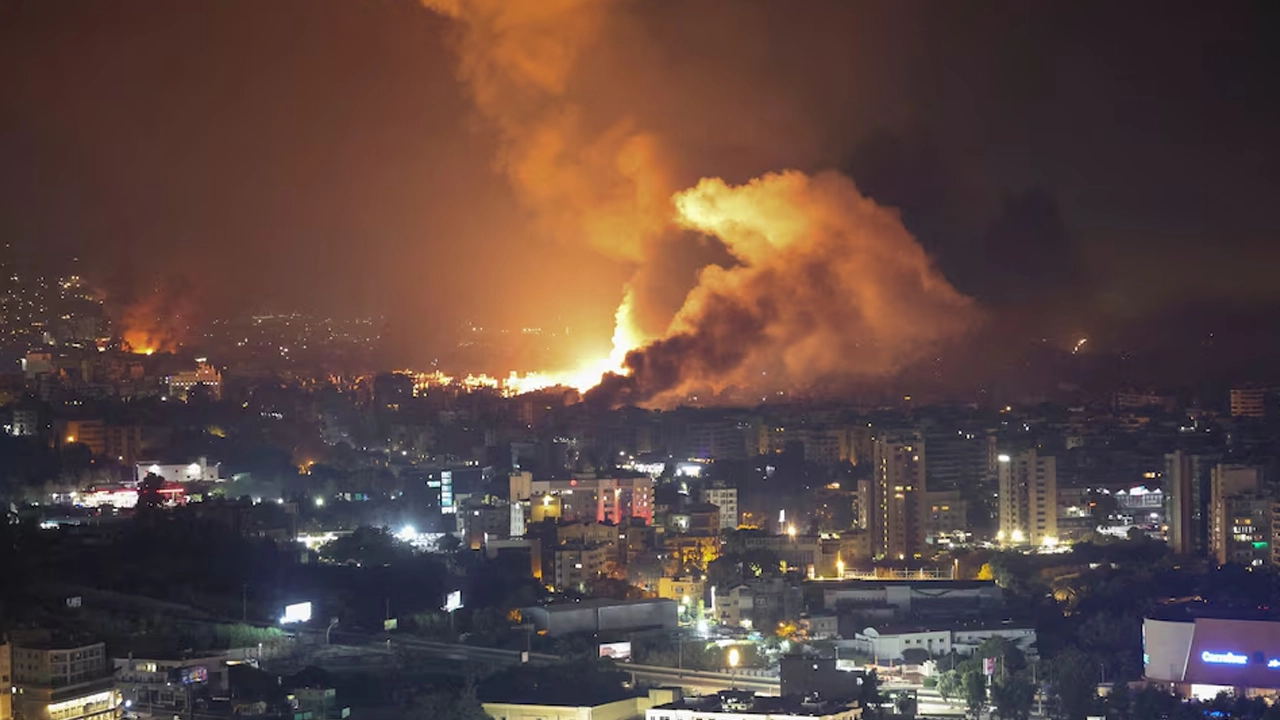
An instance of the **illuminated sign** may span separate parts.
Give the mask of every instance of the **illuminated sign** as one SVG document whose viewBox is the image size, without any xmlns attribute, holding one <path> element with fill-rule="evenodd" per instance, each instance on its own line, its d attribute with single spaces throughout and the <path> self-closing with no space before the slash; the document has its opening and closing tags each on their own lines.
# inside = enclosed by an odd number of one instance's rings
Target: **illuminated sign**
<svg viewBox="0 0 1280 720">
<path fill-rule="evenodd" d="M 1206 663 L 1215 664 L 1223 664 L 1244 666 L 1248 664 L 1248 656 L 1234 653 L 1229 651 L 1224 653 L 1218 653 L 1207 651 L 1201 653 L 1201 660 Z"/>
<path fill-rule="evenodd" d="M 286 606 L 283 615 L 280 620 L 281 624 L 287 624 L 308 622 L 312 616 L 312 607 L 310 602 L 305 602 Z"/>
<path fill-rule="evenodd" d="M 447 612 L 451 613 L 463 607 L 460 591 L 454 591 L 447 594 L 446 602 L 442 609 Z"/>
<path fill-rule="evenodd" d="M 1267 668 L 1272 669 L 1280 669 L 1280 659 L 1274 658 L 1267 661 Z"/>
</svg>

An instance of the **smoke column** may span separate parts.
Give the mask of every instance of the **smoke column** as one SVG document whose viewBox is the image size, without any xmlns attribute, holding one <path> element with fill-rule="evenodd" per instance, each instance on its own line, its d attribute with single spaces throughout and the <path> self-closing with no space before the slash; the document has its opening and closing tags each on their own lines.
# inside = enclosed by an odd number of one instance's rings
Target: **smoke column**
<svg viewBox="0 0 1280 720">
<path fill-rule="evenodd" d="M 834 172 L 811 176 L 791 171 L 762 177 L 735 188 L 718 179 L 707 179 L 674 197 L 680 224 L 718 237 L 738 263 L 731 267 L 707 266 L 663 338 L 626 356 L 627 376 L 611 375 L 596 392 L 615 403 L 644 402 L 699 388 L 753 387 L 804 388 L 819 382 L 890 374 L 937 344 L 965 332 L 975 318 L 973 303 L 947 283 L 895 213 L 862 196 L 850 180 Z"/>
<path fill-rule="evenodd" d="M 498 165 L 547 231 L 587 245 L 630 265 L 634 274 L 617 313 L 612 367 L 621 371 L 607 375 L 591 396 L 607 404 L 668 402 L 693 388 L 760 387 L 796 389 L 823 382 L 888 375 L 941 342 L 963 333 L 976 318 L 975 306 L 945 280 L 894 212 L 862 196 L 851 180 L 832 172 L 810 177 L 795 171 L 770 174 L 736 188 L 714 178 L 703 179 L 696 187 L 677 192 L 661 141 L 625 119 L 599 129 L 568 96 L 571 77 L 578 58 L 607 23 L 608 0 L 425 0 L 427 5 L 458 21 L 459 74 L 469 86 L 478 111 L 499 129 L 502 144 Z M 648 304 L 638 281 L 657 266 L 667 238 L 685 229 L 719 238 L 737 264 L 705 267 L 677 313 L 655 332 L 638 333 L 635 314 Z"/>
</svg>

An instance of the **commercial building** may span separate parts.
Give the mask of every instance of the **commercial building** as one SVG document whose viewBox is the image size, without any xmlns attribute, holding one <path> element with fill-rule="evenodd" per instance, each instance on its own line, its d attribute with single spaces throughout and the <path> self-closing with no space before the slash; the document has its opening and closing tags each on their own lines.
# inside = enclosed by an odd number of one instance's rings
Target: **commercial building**
<svg viewBox="0 0 1280 720">
<path fill-rule="evenodd" d="M 647 629 L 675 630 L 678 626 L 677 603 L 666 599 L 620 600 L 600 599 L 590 599 L 576 602 L 563 602 L 522 608 L 522 614 L 527 621 L 533 622 L 538 631 L 545 631 L 548 636 L 559 636 L 580 632 L 600 633 L 610 631 L 623 632 Z"/>
<path fill-rule="evenodd" d="M 582 693 L 565 692 L 555 688 L 541 688 L 535 691 L 516 691 L 500 696 L 482 698 L 482 708 L 494 720 L 640 720 L 650 708 L 680 700 L 682 693 L 678 688 L 652 688 L 644 695 L 631 695 L 624 691 L 600 697 L 584 697 Z"/>
<path fill-rule="evenodd" d="M 11 652 L 13 714 L 26 720 L 118 720 L 122 709 L 120 695 L 115 688 L 113 674 L 108 665 L 104 643 L 76 646 L 51 643 L 14 643 Z"/>
<path fill-rule="evenodd" d="M 1261 695 L 1275 697 L 1280 693 L 1280 621 L 1268 619 L 1242 619 L 1192 606 L 1172 606 L 1145 619 L 1143 627 L 1143 649 L 1144 677 L 1149 682 L 1171 690 L 1183 697 L 1196 697 L 1208 700 L 1225 691 L 1240 696 Z"/>
<path fill-rule="evenodd" d="M 178 483 L 189 482 L 217 482 L 221 481 L 220 472 L 220 463 L 208 463 L 207 458 L 201 457 L 195 461 L 188 463 L 163 463 L 151 461 L 140 461 L 135 464 L 135 481 L 141 483 L 148 474 L 158 475 L 166 481 Z"/>
<path fill-rule="evenodd" d="M 730 690 L 711 695 L 686 698 L 679 701 L 650 708 L 645 715 L 645 720 L 785 720 L 793 718 L 812 718 L 816 720 L 859 720 L 863 714 L 863 708 L 854 703 L 792 697 L 757 696 L 748 691 L 734 691 Z"/>
<path fill-rule="evenodd" d="M 994 637 L 1001 637 L 1010 641 L 1026 654 L 1035 654 L 1036 632 L 1033 627 L 999 624 L 952 628 L 936 628 L 921 626 L 883 626 L 879 628 L 868 627 L 855 635 L 853 646 L 859 651 L 874 658 L 879 662 L 910 660 L 903 654 L 913 650 L 920 651 L 915 654 L 925 659 L 948 655 L 953 651 L 961 655 L 971 655 L 985 641 Z"/>
<path fill-rule="evenodd" d="M 925 549 L 921 504 L 923 500 L 926 464 L 924 447 L 920 438 L 914 435 L 877 437 L 874 446 L 875 499 L 871 529 L 872 533 L 873 554 L 878 557 L 902 560 L 921 557 Z"/>
<path fill-rule="evenodd" d="M 861 612 L 888 607 L 896 618 L 942 622 L 997 616 L 1003 613 L 1004 603 L 1001 589 L 992 581 L 946 580 L 850 580 L 837 583 L 823 583 L 823 607 L 830 611 L 845 609 Z"/>
<path fill-rule="evenodd" d="M 1001 542 L 1016 545 L 1032 545 L 1053 544 L 1057 542 L 1057 527 L 1058 507 L 1056 469 L 1056 459 L 1051 456 L 1042 456 L 1034 448 L 1018 452 L 1002 453 L 997 456 L 997 470 L 999 502 L 999 530 L 997 537 Z"/>
</svg>

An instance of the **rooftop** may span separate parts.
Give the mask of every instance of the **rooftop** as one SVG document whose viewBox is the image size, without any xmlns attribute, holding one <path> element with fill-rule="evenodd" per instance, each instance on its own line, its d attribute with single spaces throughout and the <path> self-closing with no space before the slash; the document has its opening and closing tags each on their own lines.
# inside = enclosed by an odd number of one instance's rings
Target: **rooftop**
<svg viewBox="0 0 1280 720">
<path fill-rule="evenodd" d="M 621 600 L 606 598 L 591 598 L 577 601 L 557 602 L 537 607 L 548 612 L 570 612 L 588 609 L 595 609 L 610 607 L 651 604 L 676 604 L 673 600 L 658 598 L 648 598 Z"/>
<path fill-rule="evenodd" d="M 856 707 L 856 703 L 845 703 L 821 700 L 808 702 L 797 696 L 780 697 L 755 695 L 748 691 L 722 691 L 714 695 L 687 697 L 680 701 L 658 706 L 657 709 L 688 710 L 711 713 L 720 712 L 729 712 L 810 717 L 819 717 Z"/>
</svg>

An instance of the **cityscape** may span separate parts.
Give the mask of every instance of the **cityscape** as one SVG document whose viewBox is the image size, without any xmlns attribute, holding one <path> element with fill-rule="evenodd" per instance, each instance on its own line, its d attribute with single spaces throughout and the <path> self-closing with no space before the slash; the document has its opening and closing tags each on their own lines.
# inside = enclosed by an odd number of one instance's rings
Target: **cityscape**
<svg viewBox="0 0 1280 720">
<path fill-rule="evenodd" d="M 886 720 L 898 718 L 1173 720 L 1280 719 L 1280 295 L 1274 282 L 1277 96 L 1268 73 L 1273 7 L 1088 7 L 1005 4 L 433 0 L 144 3 L 130 0 L 0 4 L 0 196 L 0 720 Z"/>
</svg>

